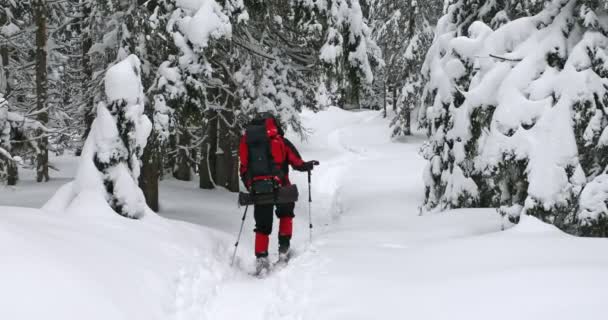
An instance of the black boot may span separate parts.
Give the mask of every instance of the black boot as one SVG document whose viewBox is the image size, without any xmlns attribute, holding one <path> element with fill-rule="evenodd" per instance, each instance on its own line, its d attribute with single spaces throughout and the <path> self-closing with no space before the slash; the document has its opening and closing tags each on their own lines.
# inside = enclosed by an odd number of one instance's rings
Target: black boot
<svg viewBox="0 0 608 320">
<path fill-rule="evenodd" d="M 279 236 L 279 262 L 287 262 L 289 258 L 290 241 L 291 237 L 289 236 Z"/>
</svg>

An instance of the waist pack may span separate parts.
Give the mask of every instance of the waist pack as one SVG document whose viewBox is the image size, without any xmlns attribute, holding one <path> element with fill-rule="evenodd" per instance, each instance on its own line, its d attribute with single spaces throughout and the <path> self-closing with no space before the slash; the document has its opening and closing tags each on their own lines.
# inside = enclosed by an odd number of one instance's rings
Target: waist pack
<svg viewBox="0 0 608 320">
<path fill-rule="evenodd" d="M 251 187 L 251 193 L 258 195 L 261 194 L 270 194 L 275 193 L 279 187 L 279 185 L 277 181 L 273 179 L 263 179 L 261 180 L 253 181 Z"/>
<path fill-rule="evenodd" d="M 270 193 L 258 193 L 252 194 L 243 192 L 239 193 L 239 205 L 243 206 L 254 205 L 284 204 L 292 203 L 297 202 L 299 197 L 299 193 L 298 189 L 296 185 L 291 185 L 287 186 L 281 187 Z"/>
</svg>

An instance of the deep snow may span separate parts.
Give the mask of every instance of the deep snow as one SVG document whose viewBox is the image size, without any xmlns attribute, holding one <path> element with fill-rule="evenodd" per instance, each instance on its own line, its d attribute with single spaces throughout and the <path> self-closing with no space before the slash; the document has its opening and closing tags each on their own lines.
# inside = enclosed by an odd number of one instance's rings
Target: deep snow
<svg viewBox="0 0 608 320">
<path fill-rule="evenodd" d="M 116 215 L 102 215 L 86 212 L 69 216 L 32 209 L 0 207 L 0 254 L 6 262 L 0 265 L 0 319 L 307 319 L 543 319 L 604 319 L 605 291 L 608 285 L 608 240 L 571 237 L 533 218 L 524 217 L 518 226 L 502 231 L 503 221 L 494 209 L 460 210 L 439 214 L 419 216 L 418 206 L 422 203 L 424 188 L 421 175 L 426 162 L 417 154 L 424 137 L 417 136 L 391 141 L 387 121 L 377 112 L 348 112 L 331 108 L 319 114 L 303 113 L 304 124 L 314 132 L 307 141 L 296 143 L 305 159 L 319 159 L 322 164 L 313 174 L 314 242 L 309 246 L 305 174 L 294 173 L 294 180 L 300 187 L 302 198 L 296 209 L 295 244 L 296 256 L 287 267 L 262 280 L 252 278 L 246 273 L 253 268 L 252 239 L 252 214 L 248 217 L 237 268 L 227 266 L 243 211 L 236 206 L 235 196 L 222 191 L 203 191 L 196 188 L 196 182 L 162 181 L 161 198 L 162 218 L 151 214 L 141 221 L 132 221 Z M 24 173 L 22 184 L 16 188 L 0 190 L 0 205 L 40 207 L 67 178 L 73 176 L 74 158 L 64 157 L 54 160 L 62 178 L 45 185 L 33 184 L 29 173 Z M 276 251 L 276 237 L 272 237 L 271 250 Z M 173 220 L 183 220 L 200 226 Z"/>
</svg>

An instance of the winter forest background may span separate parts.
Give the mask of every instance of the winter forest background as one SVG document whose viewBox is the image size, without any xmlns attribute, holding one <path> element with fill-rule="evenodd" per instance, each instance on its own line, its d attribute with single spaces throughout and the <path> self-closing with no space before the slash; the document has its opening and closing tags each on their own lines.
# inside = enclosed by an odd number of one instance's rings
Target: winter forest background
<svg viewBox="0 0 608 320">
<path fill-rule="evenodd" d="M 469 207 L 495 207 L 507 220 L 517 223 L 521 214 L 532 215 L 575 235 L 608 237 L 608 3 L 602 0 L 297 0 L 282 1 L 240 0 L 0 0 L 0 182 L 9 185 L 19 184 L 19 170 L 35 168 L 40 184 L 52 178 L 54 168 L 48 154 L 77 153 L 90 160 L 90 169 L 99 173 L 108 204 L 118 213 L 131 218 L 141 217 L 146 206 L 158 211 L 158 181 L 168 176 L 185 181 L 197 180 L 201 189 L 224 188 L 239 191 L 237 148 L 242 129 L 253 116 L 267 110 L 277 115 L 282 123 L 306 139 L 308 132 L 299 118 L 302 109 L 321 110 L 333 105 L 346 109 L 378 109 L 395 116 L 392 122 L 393 136 L 410 135 L 413 130 L 424 129 L 429 137 L 420 152 L 429 163 L 424 172 L 425 197 L 422 213 Z"/>
</svg>

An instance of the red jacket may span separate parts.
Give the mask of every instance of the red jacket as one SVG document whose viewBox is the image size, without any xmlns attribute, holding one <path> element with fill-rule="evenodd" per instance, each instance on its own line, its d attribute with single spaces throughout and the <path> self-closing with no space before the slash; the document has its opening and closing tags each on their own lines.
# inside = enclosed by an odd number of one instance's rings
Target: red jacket
<svg viewBox="0 0 608 320">
<path fill-rule="evenodd" d="M 289 180 L 289 164 L 295 169 L 298 169 L 303 166 L 304 162 L 295 148 L 289 141 L 280 135 L 274 119 L 268 118 L 265 123 L 268 136 L 270 141 L 272 157 L 278 169 L 280 169 L 283 174 L 281 178 L 281 185 L 286 186 L 291 184 Z M 246 135 L 244 134 L 241 139 L 239 148 L 240 168 L 240 172 L 241 178 L 247 187 L 251 186 L 251 181 L 248 181 L 249 177 L 247 176 L 249 157 Z"/>
</svg>

